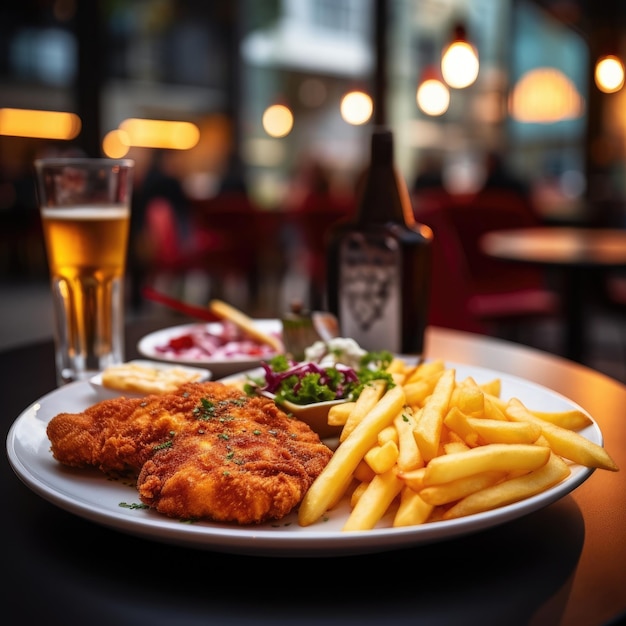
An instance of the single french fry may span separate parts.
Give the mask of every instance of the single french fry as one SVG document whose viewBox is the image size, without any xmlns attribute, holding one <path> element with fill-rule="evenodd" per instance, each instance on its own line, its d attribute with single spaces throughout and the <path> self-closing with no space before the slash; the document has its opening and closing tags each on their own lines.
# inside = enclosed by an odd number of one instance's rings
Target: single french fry
<svg viewBox="0 0 626 626">
<path fill-rule="evenodd" d="M 470 426 L 468 418 L 463 411 L 456 406 L 452 406 L 447 413 L 444 419 L 444 423 L 451 431 L 455 433 L 470 447 L 475 447 L 478 443 L 478 433 Z"/>
<path fill-rule="evenodd" d="M 357 466 L 354 472 L 354 478 L 360 482 L 370 482 L 376 473 L 371 469 L 371 467 L 362 459 Z"/>
<path fill-rule="evenodd" d="M 424 488 L 424 484 L 425 468 L 417 468 L 419 469 L 408 471 L 398 471 L 397 475 L 399 479 L 403 481 L 406 485 L 414 491 L 418 492 Z"/>
<path fill-rule="evenodd" d="M 367 488 L 369 481 L 365 481 L 359 483 L 355 488 L 350 496 L 350 504 L 351 508 L 355 508 L 356 504 Z"/>
<path fill-rule="evenodd" d="M 491 394 L 499 397 L 501 392 L 501 378 L 495 378 L 483 383 L 478 384 L 472 376 L 468 376 L 458 384 L 476 387 L 482 391 L 486 394 Z"/>
<path fill-rule="evenodd" d="M 494 484 L 501 480 L 506 476 L 506 472 L 492 471 L 486 471 L 461 478 L 445 483 L 425 487 L 419 491 L 419 494 L 424 501 L 434 506 L 442 505 L 457 501 L 471 494 Z"/>
<path fill-rule="evenodd" d="M 526 470 L 531 471 L 545 465 L 550 455 L 550 448 L 530 444 L 487 444 L 462 452 L 447 454 L 433 458 L 426 466 L 424 481 L 425 486 L 443 483 L 474 474 L 487 471 L 503 471 Z"/>
<path fill-rule="evenodd" d="M 387 440 L 382 446 L 378 445 L 373 446 L 365 455 L 364 459 L 366 462 L 376 474 L 382 474 L 390 470 L 395 464 L 399 454 L 398 445 L 392 440 Z"/>
<path fill-rule="evenodd" d="M 570 474 L 570 470 L 567 464 L 555 453 L 551 453 L 549 459 L 542 467 L 523 475 L 499 483 L 476 492 L 462 499 L 446 511 L 443 515 L 443 519 L 446 520 L 491 510 L 495 508 L 516 502 L 542 492 L 558 483 Z"/>
<path fill-rule="evenodd" d="M 591 424 L 592 420 L 583 412 L 577 409 L 571 409 L 562 411 L 548 412 L 526 408 L 529 412 L 536 417 L 543 420 L 566 429 L 577 431 Z M 509 401 L 486 393 L 486 399 L 495 405 L 505 414 Z"/>
<path fill-rule="evenodd" d="M 449 403 L 455 383 L 455 369 L 447 369 L 442 375 L 438 381 L 432 393 L 427 399 L 414 430 L 414 436 L 423 458 L 427 462 L 437 455 L 444 418 L 448 410 Z"/>
<path fill-rule="evenodd" d="M 488 393 L 484 393 L 484 417 L 489 419 L 505 421 L 509 421 L 505 414 L 504 410 L 494 403 L 492 397 Z"/>
<path fill-rule="evenodd" d="M 256 325 L 253 319 L 248 316 L 241 311 L 221 300 L 213 299 L 208 304 L 208 309 L 213 313 L 222 319 L 230 321 L 250 336 L 262 343 L 269 345 L 278 353 L 284 352 L 284 347 L 281 340 L 260 330 Z"/>
<path fill-rule="evenodd" d="M 534 416 L 561 427 L 570 430 L 577 431 L 592 424 L 591 418 L 582 411 L 575 409 L 557 412 L 548 412 L 538 411 L 533 409 L 531 412 Z"/>
<path fill-rule="evenodd" d="M 470 428 L 477 433 L 480 438 L 480 443 L 534 443 L 542 433 L 541 426 L 530 422 L 520 422 L 496 420 L 483 418 L 467 417 L 467 423 Z"/>
<path fill-rule="evenodd" d="M 398 442 L 398 434 L 393 423 L 380 431 L 377 438 L 378 445 L 382 446 L 388 441 L 392 441 L 397 444 Z"/>
<path fill-rule="evenodd" d="M 400 385 L 404 383 L 406 379 L 408 374 L 412 372 L 415 368 L 408 368 L 405 362 L 397 357 L 392 359 L 391 363 L 389 365 L 386 369 L 387 372 L 391 374 L 393 379 L 395 383 Z"/>
<path fill-rule="evenodd" d="M 439 359 L 432 361 L 424 361 L 417 366 L 411 375 L 407 377 L 405 384 L 411 383 L 417 380 L 429 377 L 434 374 L 440 375 L 446 370 L 444 360 Z"/>
<path fill-rule="evenodd" d="M 484 393 L 490 395 L 497 397 L 500 397 L 501 391 L 501 378 L 495 378 L 480 384 L 479 386 Z"/>
<path fill-rule="evenodd" d="M 365 416 L 380 399 L 385 393 L 387 382 L 383 380 L 375 380 L 366 385 L 357 399 L 353 408 L 348 417 L 340 434 L 340 442 L 344 441 Z"/>
<path fill-rule="evenodd" d="M 335 499 L 328 504 L 327 510 L 331 510 L 335 508 L 340 502 L 342 497 L 352 484 L 354 479 L 353 475 L 348 474 L 344 479 L 345 481 L 343 485 L 336 491 L 336 495 Z"/>
<path fill-rule="evenodd" d="M 383 474 L 377 474 L 368 485 L 360 496 L 343 527 L 343 531 L 359 531 L 372 529 L 380 521 L 395 498 L 400 492 L 403 486 L 402 481 L 397 478 L 395 469 L 391 469 Z"/>
<path fill-rule="evenodd" d="M 437 383 L 443 372 L 436 372 L 426 377 L 417 379 L 411 382 L 404 384 L 406 399 L 407 404 L 413 407 L 421 407 L 429 396 L 431 395 Z"/>
<path fill-rule="evenodd" d="M 543 432 L 534 443 L 536 444 L 534 445 L 539 445 L 550 448 L 550 444 L 547 439 L 543 436 Z"/>
<path fill-rule="evenodd" d="M 603 447 L 587 439 L 578 433 L 548 422 L 537 417 L 517 398 L 511 398 L 507 404 L 506 415 L 511 419 L 517 421 L 526 421 L 537 424 L 541 427 L 542 435 L 548 442 L 552 450 L 560 456 L 585 466 L 603 469 L 611 471 L 617 471 L 618 467 L 615 462 Z"/>
<path fill-rule="evenodd" d="M 414 491 L 405 485 L 400 492 L 400 503 L 393 520 L 393 527 L 409 526 L 422 524 L 427 521 L 434 507 L 427 503 Z"/>
<path fill-rule="evenodd" d="M 506 413 L 506 408 L 509 400 L 502 399 L 499 395 L 492 394 L 486 391 L 485 390 L 485 395 L 488 400 L 504 414 Z"/>
<path fill-rule="evenodd" d="M 349 415 L 356 403 L 353 401 L 348 401 L 332 406 L 329 411 L 327 421 L 330 426 L 341 426 L 345 425 Z"/>
<path fill-rule="evenodd" d="M 484 393 L 476 386 L 461 384 L 454 387 L 450 400 L 450 406 L 456 407 L 465 414 L 469 416 L 481 416 L 484 412 Z"/>
<path fill-rule="evenodd" d="M 394 420 L 394 424 L 398 437 L 398 446 L 399 452 L 397 460 L 397 466 L 400 471 L 408 471 L 424 466 L 424 461 L 416 442 L 413 434 L 413 430 L 416 423 L 412 410 L 407 405 Z"/>
<path fill-rule="evenodd" d="M 479 388 L 479 386 L 475 379 L 471 376 L 467 376 L 467 377 L 457 382 L 457 385 L 463 387 L 463 386 L 468 387 Z"/>
<path fill-rule="evenodd" d="M 329 503 L 336 501 L 338 493 L 345 488 L 346 477 L 352 475 L 355 469 L 366 453 L 376 442 L 378 433 L 381 429 L 390 424 L 398 413 L 404 407 L 405 398 L 402 386 L 397 386 L 388 390 L 360 422 L 346 439 L 339 445 L 328 463 L 315 480 L 305 495 L 299 509 L 298 521 L 301 526 L 307 526 L 318 520 L 327 510 Z"/>
</svg>

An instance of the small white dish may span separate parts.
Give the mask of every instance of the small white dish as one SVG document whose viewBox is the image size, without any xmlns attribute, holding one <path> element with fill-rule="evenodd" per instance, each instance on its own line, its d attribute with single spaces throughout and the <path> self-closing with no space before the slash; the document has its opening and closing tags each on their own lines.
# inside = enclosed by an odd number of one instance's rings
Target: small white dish
<svg viewBox="0 0 626 626">
<path fill-rule="evenodd" d="M 222 326 L 221 322 L 214 323 L 195 323 L 171 327 L 156 331 L 145 336 L 138 342 L 137 347 L 140 354 L 148 359 L 160 361 L 173 365 L 174 364 L 206 368 L 212 371 L 214 378 L 219 378 L 260 366 L 261 360 L 267 360 L 277 354 L 267 346 L 258 354 L 245 355 L 241 354 L 225 357 L 198 356 L 197 358 L 183 358 L 162 350 L 173 339 L 205 329 L 211 333 L 218 333 Z M 255 323 L 262 332 L 277 336 L 282 336 L 282 322 L 278 319 L 254 319 Z"/>
<path fill-rule="evenodd" d="M 151 368 L 157 370 L 166 371 L 174 367 L 197 376 L 196 382 L 202 382 L 211 379 L 212 373 L 210 370 L 203 368 L 179 365 L 177 364 L 171 365 L 163 362 L 147 360 L 131 360 L 126 363 Z M 89 383 L 100 392 L 106 392 L 107 394 L 122 395 L 129 397 L 141 397 L 148 394 L 137 391 L 125 390 L 108 387 L 103 384 L 102 372 L 89 379 Z"/>
</svg>

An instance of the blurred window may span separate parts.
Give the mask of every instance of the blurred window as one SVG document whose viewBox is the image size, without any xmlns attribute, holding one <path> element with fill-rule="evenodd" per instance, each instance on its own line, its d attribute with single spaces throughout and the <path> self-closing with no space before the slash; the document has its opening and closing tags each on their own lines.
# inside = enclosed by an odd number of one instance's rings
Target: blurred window
<svg viewBox="0 0 626 626">
<path fill-rule="evenodd" d="M 33 81 L 56 86 L 70 86 L 74 80 L 76 71 L 76 42 L 74 36 L 69 32 L 60 28 L 26 28 L 16 33 L 9 43 L 10 71 L 20 80 Z"/>
</svg>

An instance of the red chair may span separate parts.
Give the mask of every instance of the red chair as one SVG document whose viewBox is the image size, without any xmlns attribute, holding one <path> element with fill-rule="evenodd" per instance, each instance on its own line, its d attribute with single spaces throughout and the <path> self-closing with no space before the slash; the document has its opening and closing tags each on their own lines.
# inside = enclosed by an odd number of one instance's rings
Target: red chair
<svg viewBox="0 0 626 626">
<path fill-rule="evenodd" d="M 504 335 L 515 338 L 519 329 L 530 321 L 555 317 L 559 314 L 560 304 L 558 295 L 547 286 L 546 275 L 541 269 L 496 260 L 483 253 L 479 242 L 484 233 L 497 229 L 527 227 L 537 224 L 537 220 L 524 198 L 505 192 L 483 192 L 472 196 L 453 196 L 443 193 L 417 199 L 415 203 L 416 219 L 432 228 L 434 233 L 433 252 L 433 281 L 430 324 L 494 335 Z"/>
<path fill-rule="evenodd" d="M 213 297 L 221 297 L 226 281 L 238 281 L 245 285 L 248 298 L 254 298 L 258 284 L 258 253 L 261 242 L 257 231 L 256 208 L 246 194 L 237 192 L 227 192 L 208 199 L 191 201 L 191 229 L 189 245 L 186 253 L 190 264 L 195 268 L 204 272 L 212 281 Z"/>
</svg>

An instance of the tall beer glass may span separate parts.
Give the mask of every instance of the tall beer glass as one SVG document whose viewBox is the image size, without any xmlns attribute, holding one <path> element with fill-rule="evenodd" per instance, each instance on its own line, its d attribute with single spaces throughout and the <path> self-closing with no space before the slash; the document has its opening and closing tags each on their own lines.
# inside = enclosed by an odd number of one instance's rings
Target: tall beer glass
<svg viewBox="0 0 626 626">
<path fill-rule="evenodd" d="M 130 221 L 130 207 L 134 161 L 93 158 L 48 158 L 35 161 L 39 203 L 49 269 L 54 310 L 57 381 L 59 385 L 88 378 L 112 364 L 124 362 L 124 281 Z"/>
</svg>

